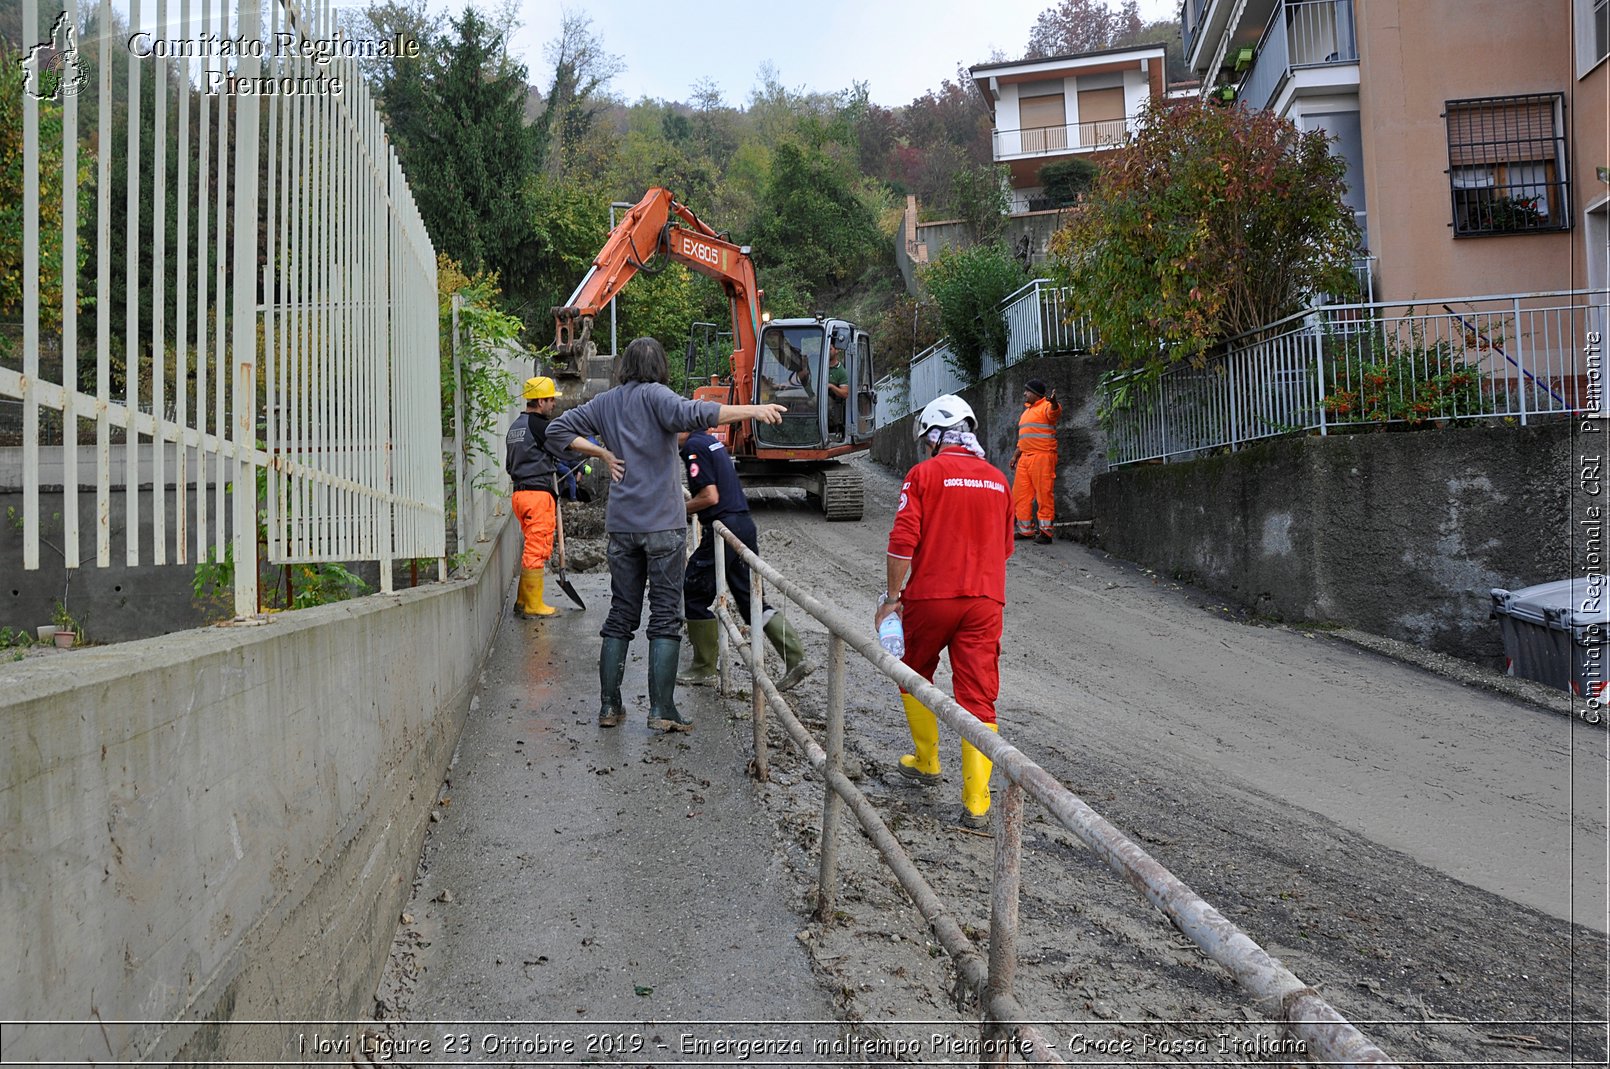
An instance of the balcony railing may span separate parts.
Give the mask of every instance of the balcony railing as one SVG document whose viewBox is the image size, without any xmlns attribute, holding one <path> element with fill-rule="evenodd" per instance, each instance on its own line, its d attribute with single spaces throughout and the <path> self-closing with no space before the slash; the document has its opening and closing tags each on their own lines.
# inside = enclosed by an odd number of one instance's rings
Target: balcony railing
<svg viewBox="0 0 1610 1069">
<path fill-rule="evenodd" d="M 1201 26 L 1208 0 L 1184 0 L 1181 9 L 1183 54 L 1189 62 L 1195 40 Z"/>
<path fill-rule="evenodd" d="M 1012 130 L 998 130 L 993 133 L 995 159 L 1096 150 L 1113 147 L 1124 143 L 1136 129 L 1137 117 L 1132 117 Z"/>
<path fill-rule="evenodd" d="M 1357 63 L 1358 57 L 1353 17 L 1354 0 L 1291 0 L 1277 6 L 1256 49 L 1256 57 L 1242 84 L 1238 97 L 1249 107 L 1260 109 L 1270 106 L 1291 71 L 1296 69 Z"/>
</svg>

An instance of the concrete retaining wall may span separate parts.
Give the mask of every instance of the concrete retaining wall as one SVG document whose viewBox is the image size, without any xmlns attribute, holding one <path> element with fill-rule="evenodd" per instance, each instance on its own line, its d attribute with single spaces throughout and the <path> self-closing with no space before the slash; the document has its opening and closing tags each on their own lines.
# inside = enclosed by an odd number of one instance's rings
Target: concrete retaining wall
<svg viewBox="0 0 1610 1069">
<path fill-rule="evenodd" d="M 1103 547 L 1120 556 L 1202 585 L 1268 616 L 1294 621 L 1339 623 L 1502 668 L 1502 647 L 1497 628 L 1489 621 L 1490 587 L 1515 588 L 1574 575 L 1570 508 L 1572 422 L 1527 427 L 1463 427 L 1434 431 L 1304 437 L 1254 445 L 1235 453 L 1177 464 L 1133 466 L 1101 475 L 1094 484 L 1096 535 Z"/>
<path fill-rule="evenodd" d="M 1015 449 L 1024 382 L 1037 377 L 1056 390 L 1064 411 L 1057 430 L 1059 452 L 1056 489 L 1056 520 L 1089 520 L 1092 516 L 1091 479 L 1107 469 L 1105 436 L 1096 421 L 1096 381 L 1106 365 L 1086 356 L 1058 356 L 1022 361 L 959 394 L 972 407 L 979 421 L 979 436 L 991 462 L 1004 470 Z M 871 451 L 874 460 L 903 472 L 917 462 L 918 454 L 913 433 L 915 413 L 880 429 Z"/>
<path fill-rule="evenodd" d="M 0 1057 L 9 1060 L 295 1060 L 296 1027 L 228 1025 L 232 1020 L 328 1020 L 366 1016 L 417 861 L 425 826 L 519 558 L 520 533 L 506 524 L 475 578 L 273 616 L 262 626 L 207 628 L 117 645 L 0 663 L 0 906 L 10 934 L 0 994 L 8 1019 L 100 1021 L 84 1025 L 9 1025 L 0 1037 Z"/>
</svg>

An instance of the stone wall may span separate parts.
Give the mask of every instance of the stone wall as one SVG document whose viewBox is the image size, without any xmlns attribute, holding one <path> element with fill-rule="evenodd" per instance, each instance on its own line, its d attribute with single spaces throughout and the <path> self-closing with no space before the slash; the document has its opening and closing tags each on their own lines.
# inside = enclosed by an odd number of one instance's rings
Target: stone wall
<svg viewBox="0 0 1610 1069">
<path fill-rule="evenodd" d="M 1057 521 L 1091 520 L 1093 505 L 1090 489 L 1093 478 L 1107 469 L 1105 436 L 1096 422 L 1095 382 L 1107 365 L 1086 356 L 1059 356 L 1025 360 L 960 393 L 979 418 L 979 436 L 991 461 L 1004 471 L 1015 449 L 1018 418 L 1022 410 L 1023 383 L 1037 377 L 1056 390 L 1064 411 L 1058 426 Z M 872 448 L 873 459 L 901 471 L 907 470 L 919 459 L 913 433 L 915 413 L 881 428 Z"/>
<path fill-rule="evenodd" d="M 1563 421 L 1529 427 L 1469 426 L 1417 432 L 1311 436 L 1257 444 L 1229 454 L 1182 463 L 1132 466 L 1100 475 L 1093 486 L 1096 535 L 1105 550 L 1206 587 L 1264 614 L 1282 620 L 1347 625 L 1502 668 L 1500 632 L 1489 619 L 1491 587 L 1520 588 L 1565 577 L 1584 564 L 1574 557 L 1570 507 L 1573 422 Z"/>
</svg>

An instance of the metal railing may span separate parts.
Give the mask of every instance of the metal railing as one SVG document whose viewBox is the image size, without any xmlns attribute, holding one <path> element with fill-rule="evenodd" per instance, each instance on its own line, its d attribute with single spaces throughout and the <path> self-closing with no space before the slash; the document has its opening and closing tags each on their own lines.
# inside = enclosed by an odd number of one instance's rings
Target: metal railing
<svg viewBox="0 0 1610 1069">
<path fill-rule="evenodd" d="M 1399 304 L 1382 303 L 1325 305 L 1230 342 L 1227 354 L 1204 369 L 1178 367 L 1153 378 L 1136 372 L 1104 382 L 1098 403 L 1108 418 L 1109 460 L 1116 465 L 1179 457 L 1281 435 L 1349 427 L 1480 418 L 1511 418 L 1523 425 L 1536 416 L 1604 410 L 1584 349 L 1590 330 L 1603 332 L 1610 292 L 1580 290 Z"/>
<path fill-rule="evenodd" d="M 1278 1008 L 1278 1017 L 1306 1046 L 1307 1054 L 1321 1063 L 1382 1066 L 1396 1064 L 1317 993 L 1158 862 L 1002 736 L 985 728 L 973 714 L 883 649 L 867 628 L 848 621 L 772 568 L 718 522 L 711 526 L 751 569 L 749 620 L 760 621 L 764 584 L 771 583 L 829 630 L 825 745 L 815 739 L 789 708 L 766 671 L 762 628 L 751 626 L 747 651 L 739 625 L 726 603 L 725 553 L 716 552 L 720 687 L 728 694 L 730 643 L 750 670 L 753 741 L 752 773 L 763 782 L 769 778 L 766 710 L 776 714 L 791 741 L 825 782 L 816 911 L 819 919 L 833 916 L 838 890 L 838 858 L 841 817 L 847 807 L 918 908 L 953 961 L 964 986 L 983 1006 L 982 1037 L 989 1064 L 1006 1064 L 1008 1052 L 1035 1064 L 1066 1064 L 1030 1020 L 1014 992 L 1019 926 L 1018 904 L 1026 800 L 1032 799 L 1077 837 L 1264 1007 Z M 1007 781 L 998 805 L 992 806 L 995 848 L 988 955 L 981 953 L 934 891 L 870 801 L 843 772 L 847 651 L 852 649 L 892 681 L 914 695 L 942 721 L 986 755 Z"/>
<path fill-rule="evenodd" d="M 1138 116 L 1010 130 L 992 130 L 994 159 L 998 160 L 1011 157 L 1095 150 L 1115 147 L 1127 141 L 1137 129 Z"/>
<path fill-rule="evenodd" d="M 1032 355 L 1057 352 L 1083 352 L 1095 347 L 1095 331 L 1087 319 L 1072 317 L 1070 290 L 1038 278 L 1002 300 L 1001 307 L 1008 326 L 1008 342 L 1004 361 L 987 352 L 983 357 L 979 380 Z M 948 336 L 922 352 L 910 364 L 910 380 L 903 407 L 895 398 L 885 405 L 881 386 L 878 427 L 901 418 L 943 394 L 954 393 L 973 384 L 954 365 Z"/>
<path fill-rule="evenodd" d="M 21 400 L 23 568 L 39 568 L 41 412 L 61 412 L 64 566 L 81 567 L 78 441 L 94 442 L 95 565 L 111 565 L 113 527 L 122 528 L 126 564 L 255 559 L 261 475 L 269 560 L 276 562 L 378 560 L 382 590 L 390 590 L 392 559 L 445 556 L 435 253 L 355 58 L 310 59 L 336 29 L 328 6 L 309 12 L 290 0 L 223 1 L 157 0 L 155 18 L 169 17 L 190 37 L 247 40 L 231 57 L 127 56 L 127 85 L 113 89 L 113 33 L 87 40 L 76 61 L 91 72 L 81 91 L 97 95 L 98 130 L 79 130 L 76 82 L 51 87 L 57 101 L 30 91 L 23 100 L 23 339 L 20 358 L 0 366 L 0 396 Z M 42 277 L 41 187 L 61 187 L 61 278 Z M 233 603 L 244 613 L 257 604 L 257 569 L 236 567 Z M 95 145 L 93 198 L 79 199 L 79 145 L 92 132 Z M 123 429 L 121 523 L 112 523 L 113 428 Z M 147 78 L 154 111 L 150 135 L 125 117 Z M 125 297 L 114 310 L 110 259 L 116 241 L 126 249 Z M 80 338 L 80 256 L 94 308 L 93 337 Z M 40 144 L 43 109 L 61 113 L 61 151 Z M 111 195 L 113 156 L 120 157 L 128 197 L 114 214 Z M 31 33 L 40 25 L 38 0 L 24 0 L 23 24 Z M 60 352 L 59 373 L 42 377 L 41 352 Z M 80 389 L 80 358 L 94 362 L 94 389 Z M 152 12 L 131 0 L 126 24 L 138 25 Z M 102 0 L 99 26 L 123 20 Z M 69 26 L 80 28 L 77 0 L 67 0 Z M 114 311 L 122 350 L 114 353 Z"/>
<path fill-rule="evenodd" d="M 1250 107 L 1258 110 L 1269 106 L 1293 69 L 1357 63 L 1358 57 L 1353 17 L 1353 0 L 1286 0 L 1277 5 L 1257 46 L 1254 62 L 1242 82 L 1237 98 Z"/>
</svg>

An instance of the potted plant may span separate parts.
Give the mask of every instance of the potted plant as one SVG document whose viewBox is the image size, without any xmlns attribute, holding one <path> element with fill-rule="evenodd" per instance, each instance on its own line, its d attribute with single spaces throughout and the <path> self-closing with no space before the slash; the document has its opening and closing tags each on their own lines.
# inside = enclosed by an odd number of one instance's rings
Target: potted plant
<svg viewBox="0 0 1610 1069">
<path fill-rule="evenodd" d="M 78 631 L 78 624 L 68 610 L 63 602 L 58 601 L 53 612 L 53 622 L 56 628 L 54 635 L 55 644 L 60 648 L 70 648 L 75 645 Z"/>
</svg>

